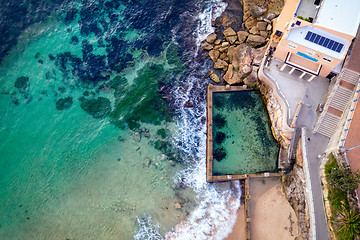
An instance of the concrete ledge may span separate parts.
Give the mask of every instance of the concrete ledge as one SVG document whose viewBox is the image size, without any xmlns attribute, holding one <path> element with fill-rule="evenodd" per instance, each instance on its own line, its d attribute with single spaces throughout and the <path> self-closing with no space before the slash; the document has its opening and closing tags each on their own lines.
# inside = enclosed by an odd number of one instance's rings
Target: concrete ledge
<svg viewBox="0 0 360 240">
<path fill-rule="evenodd" d="M 267 173 L 269 172 L 254 174 L 232 175 L 228 175 L 214 176 L 213 173 L 213 128 L 212 130 L 213 122 L 212 118 L 213 112 L 213 92 L 223 92 L 246 91 L 251 91 L 245 87 L 247 85 L 241 86 L 229 86 L 231 85 L 224 86 L 215 86 L 210 84 L 207 88 L 207 131 L 206 154 L 206 182 L 217 182 L 237 180 L 241 180 L 251 178 L 275 177 L 283 176 L 283 173 Z"/>
</svg>

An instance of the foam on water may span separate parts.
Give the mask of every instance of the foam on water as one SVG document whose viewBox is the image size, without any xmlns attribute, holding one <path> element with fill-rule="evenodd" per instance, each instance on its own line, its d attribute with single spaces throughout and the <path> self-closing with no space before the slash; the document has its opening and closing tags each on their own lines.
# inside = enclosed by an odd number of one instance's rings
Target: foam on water
<svg viewBox="0 0 360 240">
<path fill-rule="evenodd" d="M 223 185 L 221 184 L 210 184 L 206 182 L 206 125 L 204 119 L 206 119 L 206 83 L 199 81 L 199 76 L 203 76 L 208 69 L 203 67 L 195 66 L 199 68 L 200 75 L 193 74 L 187 77 L 186 82 L 188 86 L 186 93 L 181 87 L 174 90 L 174 94 L 177 99 L 177 106 L 184 106 L 187 101 L 197 102 L 195 107 L 189 108 L 182 107 L 178 108 L 179 116 L 177 123 L 179 130 L 176 140 L 180 149 L 192 157 L 191 163 L 189 167 L 179 172 L 177 176 L 177 181 L 182 182 L 195 190 L 199 203 L 195 210 L 192 212 L 187 220 L 177 225 L 174 230 L 166 235 L 166 239 L 178 239 L 182 240 L 193 239 L 224 239 L 231 231 L 236 219 L 236 212 L 240 205 L 240 198 L 241 194 L 239 181 L 233 182 L 231 186 L 220 188 L 216 185 Z M 199 24 L 194 37 L 199 48 L 200 42 L 205 39 L 207 35 L 215 30 L 211 25 L 211 20 L 215 20 L 227 8 L 227 3 L 219 1 L 215 1 L 205 11 L 199 14 Z"/>
<path fill-rule="evenodd" d="M 159 227 L 160 227 L 158 223 L 154 223 L 151 217 L 152 216 L 146 216 L 145 218 L 141 219 L 142 218 L 137 218 L 137 221 L 140 229 L 138 233 L 134 236 L 134 239 L 139 240 L 145 239 L 150 240 L 161 240 L 164 238 L 160 235 L 159 231 Z"/>
<path fill-rule="evenodd" d="M 198 16 L 199 21 L 200 21 L 195 33 L 195 37 L 197 46 L 200 47 L 200 45 L 201 41 L 205 40 L 208 35 L 209 34 L 213 32 L 214 32 L 215 28 L 211 26 L 211 21 L 215 21 L 215 19 L 221 15 L 228 5 L 228 3 L 222 1 L 216 0 L 211 4 L 211 6 L 207 8 L 204 12 L 200 12 Z"/>
</svg>

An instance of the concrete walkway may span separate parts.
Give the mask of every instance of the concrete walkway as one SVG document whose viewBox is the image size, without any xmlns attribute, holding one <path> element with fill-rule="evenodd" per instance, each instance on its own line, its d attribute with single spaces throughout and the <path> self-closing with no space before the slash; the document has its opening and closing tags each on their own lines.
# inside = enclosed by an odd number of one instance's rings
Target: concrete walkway
<svg viewBox="0 0 360 240">
<path fill-rule="evenodd" d="M 307 79 L 300 79 L 299 77 L 301 73 L 296 71 L 291 75 L 288 73 L 289 69 L 285 68 L 285 71 L 279 71 L 279 67 L 283 64 L 275 59 L 272 59 L 270 65 L 264 69 L 265 76 L 274 81 L 280 91 L 279 94 L 282 95 L 289 108 L 288 121 L 289 125 L 294 115 L 298 102 L 302 102 L 303 104 L 297 120 L 297 127 L 306 127 L 308 139 L 307 139 L 309 167 L 310 171 L 311 184 L 314 198 L 314 210 L 316 225 L 316 239 L 324 240 L 330 239 L 322 194 L 320 175 L 320 159 L 318 159 L 318 155 L 322 155 L 324 153 L 330 139 L 319 134 L 313 134 L 312 130 L 315 125 L 319 115 L 316 111 L 318 104 L 324 102 L 328 93 L 329 83 L 328 79 L 320 77 L 314 78 L 310 83 L 305 80 Z"/>
</svg>

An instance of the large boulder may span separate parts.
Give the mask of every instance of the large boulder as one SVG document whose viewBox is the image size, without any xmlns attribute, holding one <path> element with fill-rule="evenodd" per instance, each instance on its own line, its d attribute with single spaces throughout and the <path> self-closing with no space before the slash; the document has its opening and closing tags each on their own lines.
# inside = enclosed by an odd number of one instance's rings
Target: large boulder
<svg viewBox="0 0 360 240">
<path fill-rule="evenodd" d="M 251 16 L 255 17 L 256 18 L 260 16 L 266 12 L 267 10 L 266 8 L 262 8 L 258 6 L 253 6 L 250 8 L 250 12 Z"/>
<path fill-rule="evenodd" d="M 249 34 L 248 32 L 244 31 L 239 31 L 238 33 L 237 31 L 238 41 L 241 43 L 245 42 L 247 37 Z"/>
<path fill-rule="evenodd" d="M 250 34 L 247 39 L 246 43 L 254 47 L 257 47 L 265 44 L 266 43 L 266 39 L 264 37 L 257 35 Z"/>
<path fill-rule="evenodd" d="M 215 42 L 217 38 L 217 35 L 214 33 L 212 33 L 208 35 L 206 39 L 207 42 L 211 44 Z"/>
<path fill-rule="evenodd" d="M 266 14 L 265 18 L 271 21 L 276 17 L 276 14 L 274 13 L 269 13 L 267 14 Z"/>
<path fill-rule="evenodd" d="M 249 18 L 248 17 L 244 23 L 246 28 L 249 29 L 250 29 L 256 26 L 258 21 L 257 19 L 251 16 Z"/>
<path fill-rule="evenodd" d="M 238 46 L 230 46 L 227 53 L 228 58 L 230 63 L 228 69 L 223 78 L 229 85 L 241 83 L 240 82 L 251 73 L 251 67 L 250 67 L 252 59 L 252 54 L 251 47 L 250 47 L 245 44 L 242 44 Z"/>
<path fill-rule="evenodd" d="M 248 32 L 251 34 L 255 35 L 259 35 L 260 32 L 259 31 L 258 27 L 254 26 L 256 27 L 254 27 Z"/>
<path fill-rule="evenodd" d="M 260 30 L 259 35 L 265 38 L 269 37 L 268 36 L 268 32 L 266 31 L 261 31 Z"/>
<path fill-rule="evenodd" d="M 214 65 L 214 69 L 224 69 L 228 67 L 228 63 L 220 59 L 218 59 L 216 63 Z"/>
<path fill-rule="evenodd" d="M 265 31 L 267 27 L 268 23 L 264 22 L 260 21 L 262 22 L 258 22 L 257 25 L 257 27 L 259 31 Z"/>
<path fill-rule="evenodd" d="M 211 60 L 215 63 L 216 63 L 220 55 L 220 52 L 217 50 L 212 50 L 209 52 L 209 56 Z"/>
<path fill-rule="evenodd" d="M 234 66 L 231 64 L 230 64 L 227 71 L 223 77 L 224 81 L 226 81 L 228 84 L 233 85 L 231 84 L 236 84 L 241 82 L 241 80 L 238 75 L 237 73 L 234 77 Z"/>
<path fill-rule="evenodd" d="M 266 46 L 263 47 L 259 48 L 252 48 L 253 64 L 260 65 L 262 60 L 263 60 L 264 54 L 265 56 Z"/>
<path fill-rule="evenodd" d="M 256 70 L 252 70 L 251 74 L 248 76 L 243 80 L 244 84 L 249 85 L 247 86 L 252 86 L 257 84 L 258 82 L 258 77 L 257 72 Z"/>
<path fill-rule="evenodd" d="M 206 41 L 205 41 L 201 43 L 201 49 L 204 50 L 209 50 L 213 49 L 213 44 L 211 44 Z"/>
<path fill-rule="evenodd" d="M 231 28 L 226 28 L 228 29 L 224 30 L 223 35 L 224 35 L 226 40 L 231 44 L 234 44 L 237 39 L 237 35 L 235 31 Z"/>
<path fill-rule="evenodd" d="M 236 32 L 230 27 L 231 28 L 227 28 L 227 29 L 223 31 L 223 35 L 226 37 L 231 36 L 236 36 Z"/>
</svg>

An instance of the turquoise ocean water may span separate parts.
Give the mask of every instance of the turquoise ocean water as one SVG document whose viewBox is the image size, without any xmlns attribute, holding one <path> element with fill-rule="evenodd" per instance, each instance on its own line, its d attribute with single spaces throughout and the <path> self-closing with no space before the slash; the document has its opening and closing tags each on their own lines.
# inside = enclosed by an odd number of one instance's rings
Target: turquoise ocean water
<svg viewBox="0 0 360 240">
<path fill-rule="evenodd" d="M 11 1 L 1 6 L 1 20 L 0 112 L 0 239 L 222 239 L 229 233 L 236 218 L 235 212 L 239 205 L 239 183 L 205 184 L 205 98 L 207 81 L 201 80 L 209 67 L 209 62 L 197 54 L 199 44 L 213 29 L 210 24 L 211 19 L 219 15 L 227 5 L 219 1 L 83 1 L 46 2 Z"/>
<path fill-rule="evenodd" d="M 253 91 L 241 91 L 239 92 L 213 93 L 214 108 L 213 106 L 214 133 L 214 151 L 213 174 L 221 175 L 230 174 L 243 174 L 267 172 L 277 172 L 278 145 L 272 134 L 269 119 L 264 106 L 259 92 Z"/>
</svg>

